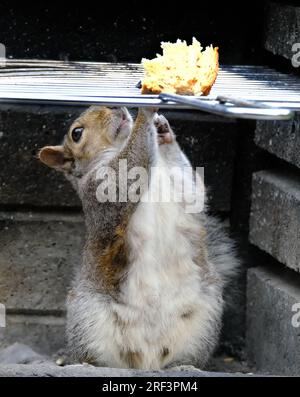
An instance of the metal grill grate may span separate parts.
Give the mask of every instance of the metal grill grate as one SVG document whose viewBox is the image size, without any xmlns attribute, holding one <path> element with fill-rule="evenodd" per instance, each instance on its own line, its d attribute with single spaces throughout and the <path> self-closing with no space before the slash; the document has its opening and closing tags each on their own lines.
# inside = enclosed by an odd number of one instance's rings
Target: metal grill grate
<svg viewBox="0 0 300 397">
<path fill-rule="evenodd" d="M 292 113 L 282 109 L 300 111 L 300 79 L 292 76 L 283 74 L 271 69 L 258 66 L 221 66 L 218 77 L 209 95 L 205 97 L 196 97 L 141 95 L 137 83 L 141 80 L 143 73 L 141 65 L 126 63 L 118 64 L 106 63 L 84 62 L 43 61 L 33 60 L 8 60 L 0 68 L 0 102 L 6 102 L 53 103 L 58 104 L 81 105 L 93 104 L 116 105 L 132 107 L 143 106 L 155 106 L 163 108 L 192 108 L 197 107 L 203 110 L 234 117 L 259 118 L 290 118 Z"/>
</svg>

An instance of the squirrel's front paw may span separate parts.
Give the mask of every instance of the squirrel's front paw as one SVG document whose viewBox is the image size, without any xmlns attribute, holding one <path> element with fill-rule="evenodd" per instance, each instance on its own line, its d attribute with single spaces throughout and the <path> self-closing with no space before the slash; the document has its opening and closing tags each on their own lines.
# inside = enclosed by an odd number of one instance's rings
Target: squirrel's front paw
<svg viewBox="0 0 300 397">
<path fill-rule="evenodd" d="M 160 145 L 163 144 L 168 144 L 172 143 L 175 138 L 174 134 L 171 128 L 167 119 L 162 115 L 160 115 L 156 114 L 154 121 L 154 124 L 157 130 L 158 138 L 158 142 Z"/>
</svg>

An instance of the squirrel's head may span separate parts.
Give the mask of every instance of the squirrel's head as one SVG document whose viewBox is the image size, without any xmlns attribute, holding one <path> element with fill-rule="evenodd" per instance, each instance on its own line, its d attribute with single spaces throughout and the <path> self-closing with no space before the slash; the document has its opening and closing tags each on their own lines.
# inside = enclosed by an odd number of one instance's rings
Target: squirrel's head
<svg viewBox="0 0 300 397">
<path fill-rule="evenodd" d="M 132 118 L 126 108 L 112 108 L 96 106 L 92 106 L 73 122 L 68 132 L 65 137 L 62 145 L 54 146 L 47 146 L 41 149 L 39 153 L 39 160 L 50 167 L 68 174 L 78 171 L 79 173 L 96 160 L 104 159 L 107 154 L 119 152 L 123 146 L 132 128 Z"/>
</svg>

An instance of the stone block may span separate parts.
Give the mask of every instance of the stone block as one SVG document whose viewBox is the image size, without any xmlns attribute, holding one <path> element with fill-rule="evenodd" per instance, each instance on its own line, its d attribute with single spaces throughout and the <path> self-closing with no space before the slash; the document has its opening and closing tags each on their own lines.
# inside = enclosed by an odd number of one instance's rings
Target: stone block
<svg viewBox="0 0 300 397">
<path fill-rule="evenodd" d="M 292 269 L 300 272 L 300 246 L 299 242 L 300 230 L 300 175 L 279 171 L 261 171 L 253 174 L 252 195 L 252 203 L 250 221 L 250 231 L 249 236 L 250 242 L 254 244 L 271 255 L 276 259 Z"/>
<path fill-rule="evenodd" d="M 291 60 L 295 53 L 291 50 L 294 43 L 300 43 L 300 7 L 294 5 L 280 4 L 273 2 L 269 2 L 266 11 L 265 34 L 264 47 L 275 55 L 282 56 L 290 60 Z"/>
<path fill-rule="evenodd" d="M 0 348 L 4 348 L 17 342 L 28 345 L 30 347 L 39 354 L 46 355 L 51 355 L 61 349 L 66 347 L 65 326 L 65 320 L 63 317 L 46 315 L 42 316 L 17 314 L 7 314 L 6 328 L 0 328 Z"/>
<path fill-rule="evenodd" d="M 256 126 L 255 137 L 255 142 L 260 148 L 264 149 L 282 159 L 300 168 L 300 157 L 299 153 L 300 141 L 300 117 L 297 113 L 293 120 L 285 121 L 258 121 Z"/>
<path fill-rule="evenodd" d="M 20 312 L 38 312 L 42 311 L 55 312 L 61 312 L 65 310 L 65 299 L 75 268 L 81 264 L 81 254 L 85 231 L 84 223 L 80 214 L 69 214 L 25 212 L 0 212 L 0 302 L 5 305 L 7 311 Z"/>
<path fill-rule="evenodd" d="M 251 363 L 253 363 L 257 370 L 270 374 L 300 376 L 300 340 L 299 336 L 300 330 L 300 275 L 293 274 L 293 271 L 285 271 L 259 267 L 249 269 L 248 274 L 247 299 L 247 333 L 246 340 L 248 357 Z"/>
</svg>

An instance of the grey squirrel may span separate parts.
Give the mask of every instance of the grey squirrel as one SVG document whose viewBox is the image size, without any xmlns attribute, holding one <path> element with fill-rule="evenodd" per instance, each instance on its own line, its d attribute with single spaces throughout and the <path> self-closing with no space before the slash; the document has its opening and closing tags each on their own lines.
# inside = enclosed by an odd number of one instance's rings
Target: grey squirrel
<svg viewBox="0 0 300 397">
<path fill-rule="evenodd" d="M 67 333 L 69 345 L 75 360 L 101 366 L 147 369 L 159 369 L 173 365 L 190 364 L 203 368 L 213 352 L 218 340 L 224 306 L 223 291 L 226 284 L 236 272 L 238 265 L 231 240 L 224 234 L 219 223 L 204 212 L 187 213 L 182 202 L 123 201 L 101 202 L 96 195 L 102 168 L 108 166 L 117 172 L 120 160 L 126 160 L 128 168 L 141 167 L 149 171 L 153 165 L 166 177 L 171 166 L 187 167 L 191 164 L 183 153 L 167 120 L 154 109 L 139 108 L 135 122 L 126 108 L 110 108 L 93 106 L 81 115 L 72 125 L 61 146 L 45 146 L 39 153 L 40 160 L 47 165 L 63 172 L 71 182 L 81 199 L 86 222 L 87 233 L 82 266 L 75 279 L 67 300 Z M 147 188 L 157 190 L 156 180 L 151 173 Z M 116 178 L 117 189 L 121 189 L 121 180 Z M 188 182 L 193 185 L 193 174 Z"/>
</svg>

